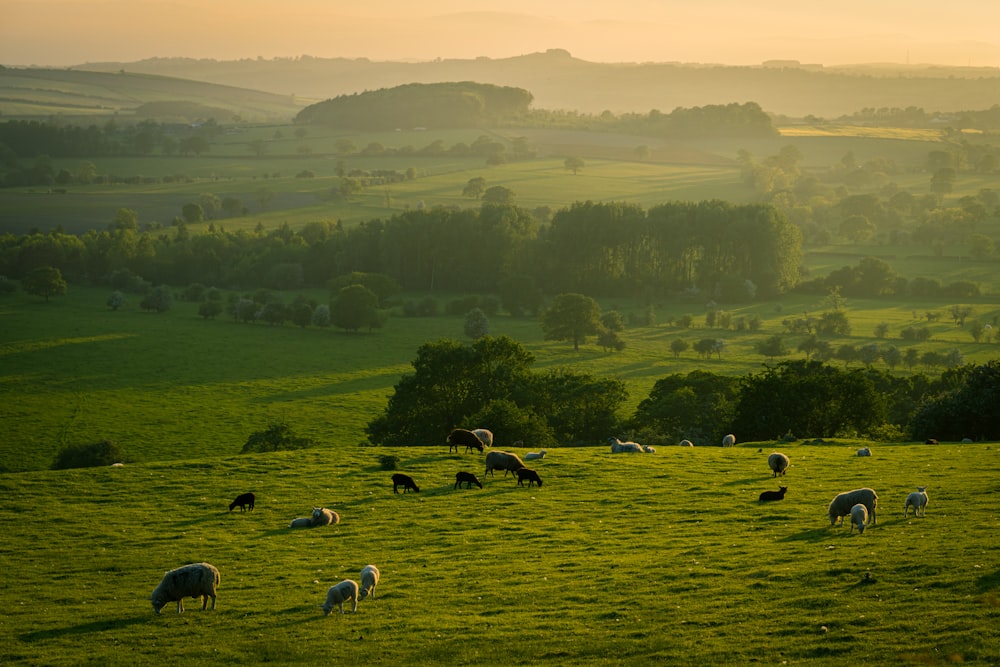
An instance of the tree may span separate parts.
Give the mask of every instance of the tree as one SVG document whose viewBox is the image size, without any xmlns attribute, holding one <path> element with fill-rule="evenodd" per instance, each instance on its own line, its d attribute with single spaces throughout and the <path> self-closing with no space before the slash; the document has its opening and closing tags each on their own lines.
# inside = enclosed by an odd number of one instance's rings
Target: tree
<svg viewBox="0 0 1000 667">
<path fill-rule="evenodd" d="M 140 309 L 162 313 L 168 311 L 172 304 L 172 295 L 168 286 L 164 285 L 155 286 L 140 302 Z"/>
<path fill-rule="evenodd" d="M 31 270 L 21 281 L 22 289 L 28 294 L 44 297 L 46 302 L 53 296 L 65 294 L 68 287 L 59 269 L 51 266 L 43 266 Z"/>
<path fill-rule="evenodd" d="M 116 290 L 109 297 L 106 304 L 111 310 L 116 311 L 124 305 L 126 301 L 126 297 L 120 290 Z"/>
<path fill-rule="evenodd" d="M 462 192 L 462 196 L 477 199 L 483 196 L 486 191 L 487 187 L 485 178 L 481 177 L 474 177 L 476 178 L 469 179 Z"/>
<path fill-rule="evenodd" d="M 584 160 L 577 156 L 569 156 L 564 161 L 564 167 L 575 175 L 577 175 L 578 171 L 584 168 L 585 164 Z"/>
<path fill-rule="evenodd" d="M 773 361 L 776 356 L 787 356 L 788 350 L 784 343 L 784 339 L 779 335 L 774 335 L 756 344 L 756 351 L 760 354 L 767 357 Z"/>
<path fill-rule="evenodd" d="M 305 448 L 312 446 L 314 441 L 306 437 L 297 436 L 291 426 L 283 421 L 271 422 L 265 430 L 255 432 L 250 435 L 242 448 L 240 453 L 249 453 L 272 452 L 283 450 L 291 450 Z"/>
<path fill-rule="evenodd" d="M 674 338 L 670 344 L 670 348 L 676 359 L 685 351 L 689 348 L 689 343 L 685 339 L 679 338 Z"/>
<path fill-rule="evenodd" d="M 355 331 L 366 326 L 369 330 L 383 326 L 385 319 L 384 313 L 378 310 L 378 296 L 372 291 L 361 285 L 351 285 L 342 289 L 330 304 L 330 312 L 331 324 L 340 328 L 350 331 Z"/>
<path fill-rule="evenodd" d="M 215 300 L 210 300 L 201 303 L 198 310 L 198 314 L 205 319 L 213 319 L 223 312 L 222 302 Z"/>
<path fill-rule="evenodd" d="M 631 421 L 637 430 L 642 430 L 644 438 L 652 440 L 656 444 L 668 444 L 685 438 L 701 442 L 719 442 L 731 427 L 740 385 L 740 379 L 697 370 L 684 375 L 674 374 L 657 380 L 648 397 L 640 402 Z"/>
<path fill-rule="evenodd" d="M 542 313 L 541 322 L 545 339 L 552 340 L 572 341 L 575 350 L 579 350 L 580 343 L 585 341 L 587 336 L 599 333 L 601 329 L 599 305 L 595 300 L 584 295 L 573 293 L 564 293 L 556 296 L 551 306 Z"/>
<path fill-rule="evenodd" d="M 484 204 L 507 205 L 514 205 L 515 197 L 514 191 L 503 186 L 492 186 L 485 190 L 482 196 L 482 200 Z"/>
<path fill-rule="evenodd" d="M 605 352 L 609 351 L 621 351 L 625 349 L 626 345 L 620 338 L 617 331 L 609 329 L 602 329 L 597 336 L 597 343 Z"/>
<path fill-rule="evenodd" d="M 182 206 L 182 214 L 184 221 L 190 224 L 201 223 L 204 219 L 204 212 L 200 204 L 192 202 Z"/>
<path fill-rule="evenodd" d="M 464 331 L 467 336 L 474 339 L 478 339 L 489 334 L 489 321 L 483 310 L 477 307 L 470 310 L 466 315 L 464 325 Z"/>
<path fill-rule="evenodd" d="M 325 304 L 319 304 L 313 311 L 311 321 L 313 325 L 322 328 L 329 326 L 331 322 L 329 306 Z"/>
</svg>

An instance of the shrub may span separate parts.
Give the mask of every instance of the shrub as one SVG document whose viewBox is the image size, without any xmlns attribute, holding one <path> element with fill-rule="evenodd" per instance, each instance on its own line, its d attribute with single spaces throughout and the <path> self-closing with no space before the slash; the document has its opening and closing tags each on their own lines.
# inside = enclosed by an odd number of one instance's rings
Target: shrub
<svg viewBox="0 0 1000 667">
<path fill-rule="evenodd" d="M 400 461 L 400 457 L 396 455 L 382 455 L 378 457 L 379 463 L 382 470 L 396 470 Z"/>
<path fill-rule="evenodd" d="M 314 443 L 311 439 L 295 435 L 290 425 L 283 421 L 270 423 L 267 429 L 250 434 L 240 453 L 274 452 L 274 451 L 299 449 L 311 447 Z"/>
<path fill-rule="evenodd" d="M 69 445 L 61 449 L 57 455 L 51 467 L 54 470 L 106 466 L 125 460 L 124 452 L 114 442 L 104 440 L 99 442 L 88 444 Z"/>
</svg>

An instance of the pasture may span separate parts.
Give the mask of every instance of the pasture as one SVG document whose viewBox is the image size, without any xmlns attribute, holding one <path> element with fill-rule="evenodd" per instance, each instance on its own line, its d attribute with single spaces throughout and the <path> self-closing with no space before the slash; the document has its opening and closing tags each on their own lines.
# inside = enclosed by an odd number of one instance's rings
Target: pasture
<svg viewBox="0 0 1000 667">
<path fill-rule="evenodd" d="M 501 475 L 484 479 L 485 489 L 453 490 L 455 471 L 482 473 L 483 454 L 447 454 L 445 445 L 391 450 L 354 446 L 259 455 L 206 457 L 112 468 L 0 475 L 1 564 L 8 575 L 1 589 L 0 659 L 8 664 L 109 665 L 162 662 L 316 664 L 458 664 L 683 665 L 806 664 L 991 665 L 1000 661 L 1000 558 L 996 549 L 1000 460 L 996 444 L 874 445 L 872 458 L 856 458 L 857 441 L 778 445 L 792 460 L 786 477 L 773 480 L 765 462 L 773 443 L 739 443 L 735 449 L 660 447 L 656 454 L 611 455 L 607 447 L 550 449 L 547 458 L 532 463 L 545 484 L 528 489 Z M 190 598 L 179 616 L 171 603 L 156 617 L 147 598 L 166 570 L 198 560 L 211 562 L 222 571 L 217 610 L 205 612 Z M 846 526 L 831 528 L 825 510 L 836 492 L 871 485 L 880 495 L 878 522 L 860 536 Z M 376 599 L 361 601 L 357 613 L 323 615 L 319 607 L 329 586 L 359 573 L 370 562 L 383 572 Z M 389 471 L 379 469 L 378 455 L 398 454 L 401 470 L 415 476 L 421 492 L 392 495 Z M 342 515 L 338 526 L 291 530 L 286 525 L 315 506 L 327 506 Z M 930 501 L 925 518 L 901 517 L 906 493 L 927 484 Z M 231 498 L 250 489 L 258 496 L 254 512 L 226 511 Z M 790 487 L 784 501 L 759 505 L 757 495 L 780 484 Z"/>
</svg>

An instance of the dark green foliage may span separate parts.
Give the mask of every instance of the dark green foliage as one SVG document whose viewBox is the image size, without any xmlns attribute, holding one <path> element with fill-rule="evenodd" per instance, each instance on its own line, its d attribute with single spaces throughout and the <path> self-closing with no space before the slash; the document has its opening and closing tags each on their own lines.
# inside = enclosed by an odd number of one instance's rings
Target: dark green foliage
<svg viewBox="0 0 1000 667">
<path fill-rule="evenodd" d="M 1000 403 L 1000 361 L 993 360 L 984 365 L 963 367 L 947 371 L 942 376 L 941 385 L 946 388 L 940 395 L 925 403 L 916 411 L 911 426 L 911 436 L 920 439 L 931 438 L 957 440 L 968 437 L 979 440 L 1000 440 L 1000 421 L 997 417 L 997 407 Z"/>
<path fill-rule="evenodd" d="M 126 297 L 121 291 L 117 290 L 109 296 L 106 304 L 111 310 L 115 311 L 121 308 L 126 302 Z"/>
<path fill-rule="evenodd" d="M 67 290 L 67 283 L 63 278 L 60 269 L 49 266 L 35 268 L 21 280 L 21 287 L 28 294 L 44 297 L 47 302 L 50 297 L 65 294 Z"/>
<path fill-rule="evenodd" d="M 541 324 L 546 340 L 568 341 L 573 344 L 574 350 L 578 350 L 580 343 L 584 342 L 587 336 L 601 332 L 600 307 L 593 298 L 580 294 L 572 293 L 558 294 L 553 300 L 552 305 L 541 314 Z"/>
<path fill-rule="evenodd" d="M 361 285 L 354 284 L 342 289 L 330 305 L 331 325 L 351 331 L 356 331 L 363 327 L 370 329 L 379 328 L 385 323 L 385 315 L 383 311 L 378 310 L 378 298 L 375 293 Z"/>
<path fill-rule="evenodd" d="M 68 445 L 60 450 L 51 466 L 53 470 L 104 466 L 127 461 L 124 452 L 118 445 L 107 440 L 94 443 L 74 445 Z"/>
<path fill-rule="evenodd" d="M 500 294 L 500 301 L 503 308 L 513 316 L 535 315 L 539 312 L 544 300 L 542 292 L 537 286 L 532 276 L 523 274 L 510 276 L 500 281 L 498 287 Z"/>
<path fill-rule="evenodd" d="M 467 313 L 465 318 L 464 327 L 465 335 L 471 338 L 476 339 L 480 338 L 489 334 L 489 320 L 484 312 L 479 308 L 474 308 Z"/>
<path fill-rule="evenodd" d="M 344 288 L 354 284 L 363 286 L 375 294 L 378 298 L 380 307 L 384 307 L 387 301 L 401 292 L 400 285 L 392 278 L 387 275 L 378 273 L 368 273 L 356 271 L 338 276 L 329 281 L 328 286 L 332 295 L 336 295 Z"/>
<path fill-rule="evenodd" d="M 723 436 L 731 430 L 731 424 L 739 397 L 739 379 L 697 370 L 684 375 L 670 375 L 657 381 L 648 397 L 640 402 L 631 421 L 633 428 L 643 434 L 643 438 L 650 444 L 667 444 L 687 439 L 700 444 L 721 442 Z"/>
<path fill-rule="evenodd" d="M 11 294 L 17 291 L 18 285 L 16 281 L 10 279 L 5 276 L 0 276 L 0 294 Z"/>
<path fill-rule="evenodd" d="M 198 315 L 205 319 L 213 319 L 223 312 L 223 307 L 221 302 L 217 301 L 206 301 L 199 304 Z"/>
<path fill-rule="evenodd" d="M 168 311 L 171 307 L 173 298 L 169 287 L 165 285 L 159 285 L 151 290 L 140 302 L 140 309 L 161 313 Z"/>
<path fill-rule="evenodd" d="M 252 433 L 241 449 L 241 453 L 257 453 L 308 448 L 315 444 L 310 438 L 297 436 L 290 425 L 283 421 L 270 422 L 265 430 Z"/>
<path fill-rule="evenodd" d="M 401 460 L 399 456 L 392 454 L 385 455 L 380 455 L 378 459 L 381 470 L 394 470 L 398 469 L 400 460 Z"/>
</svg>

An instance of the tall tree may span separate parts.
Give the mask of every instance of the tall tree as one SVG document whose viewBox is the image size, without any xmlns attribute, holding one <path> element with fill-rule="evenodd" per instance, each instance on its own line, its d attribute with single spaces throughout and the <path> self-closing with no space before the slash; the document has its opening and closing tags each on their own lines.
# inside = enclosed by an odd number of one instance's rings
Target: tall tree
<svg viewBox="0 0 1000 667">
<path fill-rule="evenodd" d="M 28 294 L 44 297 L 47 302 L 50 297 L 65 294 L 67 290 L 67 284 L 58 268 L 47 266 L 43 266 L 32 270 L 21 280 L 22 288 Z"/>
<path fill-rule="evenodd" d="M 556 295 L 551 306 L 540 315 L 545 340 L 572 341 L 575 350 L 579 349 L 580 343 L 584 341 L 588 335 L 596 335 L 602 328 L 600 320 L 600 307 L 594 299 L 581 294 L 569 293 Z"/>
</svg>

